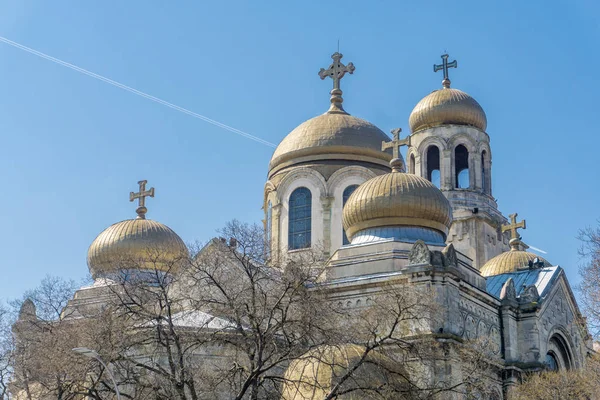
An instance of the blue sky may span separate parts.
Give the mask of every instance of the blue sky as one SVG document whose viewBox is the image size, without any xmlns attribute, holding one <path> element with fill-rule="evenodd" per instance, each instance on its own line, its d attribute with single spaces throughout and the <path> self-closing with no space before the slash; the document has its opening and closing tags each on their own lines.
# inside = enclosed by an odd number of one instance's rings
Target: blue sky
<svg viewBox="0 0 600 400">
<path fill-rule="evenodd" d="M 493 157 L 493 191 L 504 214 L 515 212 L 527 220 L 528 229 L 522 233 L 525 241 L 548 252 L 546 258 L 565 267 L 572 282 L 577 282 L 577 231 L 598 219 L 598 99 L 600 87 L 599 6 L 592 1 L 362 1 L 329 2 L 317 1 L 126 1 L 79 2 L 1 1 L 0 35 L 166 100 L 275 143 L 300 123 L 327 110 L 331 82 L 319 80 L 317 70 L 328 65 L 339 38 L 345 62 L 353 61 L 357 71 L 343 80 L 345 107 L 351 113 L 374 123 L 386 132 L 398 126 L 407 131 L 410 111 L 421 98 L 440 86 L 441 76 L 431 69 L 445 50 L 460 66 L 451 72 L 452 85 L 474 96 L 487 112 Z M 148 217 L 170 225 L 186 242 L 206 241 L 228 220 L 259 221 L 267 167 L 273 149 L 14 48 L 0 42 L 0 175 L 1 181 L 0 214 L 5 226 L 0 232 L 1 298 L 17 297 L 47 274 L 79 279 L 87 275 L 86 252 L 94 237 L 110 224 L 135 216 L 135 205 L 128 202 L 128 194 L 142 178 L 156 189 L 156 198 L 148 200 Z"/>
</svg>

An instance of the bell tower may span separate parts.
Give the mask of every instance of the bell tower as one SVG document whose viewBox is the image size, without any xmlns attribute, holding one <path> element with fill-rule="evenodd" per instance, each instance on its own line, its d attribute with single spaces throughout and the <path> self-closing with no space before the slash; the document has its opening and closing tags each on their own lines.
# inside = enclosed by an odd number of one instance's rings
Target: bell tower
<svg viewBox="0 0 600 400">
<path fill-rule="evenodd" d="M 496 201 L 492 195 L 491 152 L 489 135 L 486 133 L 487 119 L 484 111 L 477 101 L 467 93 L 451 87 L 449 76 L 449 68 L 457 68 L 457 60 L 448 61 L 449 55 L 443 54 L 441 64 L 434 64 L 433 71 L 443 71 L 442 88 L 434 91 L 422 99 L 414 108 L 409 119 L 411 132 L 407 158 L 408 172 L 418 175 L 430 181 L 440 188 L 452 205 L 454 220 L 447 239 L 459 251 L 471 258 L 475 267 L 479 269 L 486 261 L 508 249 L 508 238 L 503 233 L 501 227 L 507 222 L 498 209 Z"/>
</svg>

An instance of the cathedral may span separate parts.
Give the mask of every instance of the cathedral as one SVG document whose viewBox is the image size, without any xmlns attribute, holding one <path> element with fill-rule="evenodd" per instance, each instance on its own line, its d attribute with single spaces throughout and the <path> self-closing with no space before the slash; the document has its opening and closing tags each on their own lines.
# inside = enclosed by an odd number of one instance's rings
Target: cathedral
<svg viewBox="0 0 600 400">
<path fill-rule="evenodd" d="M 506 215 L 499 210 L 492 192 L 492 154 L 485 110 L 472 96 L 451 86 L 449 71 L 458 65 L 445 54 L 433 70 L 443 75 L 441 87 L 428 94 L 416 104 L 409 117 L 410 132 L 405 136 L 396 128 L 390 137 L 372 123 L 351 115 L 343 107 L 342 78 L 354 72 L 354 64 L 342 62 L 342 53 L 333 53 L 330 67 L 320 70 L 319 77 L 334 82 L 328 110 L 293 129 L 277 146 L 269 163 L 263 201 L 265 235 L 272 256 L 280 257 L 318 247 L 325 253 L 326 274 L 321 285 L 349 308 L 367 304 L 373 288 L 399 276 L 406 277 L 414 284 L 434 284 L 446 310 L 445 318 L 439 331 L 458 340 L 488 337 L 501 364 L 497 379 L 489 380 L 494 399 L 502 399 L 527 371 L 562 370 L 582 367 L 592 350 L 590 336 L 564 271 L 561 267 L 529 251 L 521 235 L 526 226 L 516 212 Z M 154 189 L 146 189 L 146 181 L 141 181 L 139 193 L 131 193 L 130 200 L 138 200 L 137 218 L 116 223 L 101 233 L 90 246 L 87 263 L 95 283 L 79 290 L 67 306 L 74 318 L 97 306 L 109 295 L 104 288 L 108 277 L 118 271 L 114 261 L 125 254 L 140 257 L 149 245 L 168 257 L 179 257 L 188 253 L 185 244 L 175 232 L 163 224 L 146 218 L 145 198 L 154 196 Z M 284 399 L 320 398 L 315 393 L 308 398 L 297 390 L 286 390 Z M 399 150 L 404 146 L 406 150 L 406 160 Z M 214 324 L 227 324 L 217 319 Z"/>
</svg>

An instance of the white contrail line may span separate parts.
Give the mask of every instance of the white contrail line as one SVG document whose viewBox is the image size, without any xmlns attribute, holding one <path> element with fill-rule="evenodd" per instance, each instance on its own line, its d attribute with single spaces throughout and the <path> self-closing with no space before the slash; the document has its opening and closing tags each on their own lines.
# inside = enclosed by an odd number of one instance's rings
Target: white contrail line
<svg viewBox="0 0 600 400">
<path fill-rule="evenodd" d="M 276 145 L 263 139 L 240 130 L 207 117 L 171 103 L 128 86 L 74 65 L 43 53 L 0 36 L 0 41 L 19 49 L 47 60 L 66 67 L 124 90 L 173 109 L 204 121 L 211 124 L 262 144 L 275 148 Z"/>
<path fill-rule="evenodd" d="M 549 254 L 545 251 L 530 245 L 529 246 L 532 250 L 545 254 Z"/>
</svg>

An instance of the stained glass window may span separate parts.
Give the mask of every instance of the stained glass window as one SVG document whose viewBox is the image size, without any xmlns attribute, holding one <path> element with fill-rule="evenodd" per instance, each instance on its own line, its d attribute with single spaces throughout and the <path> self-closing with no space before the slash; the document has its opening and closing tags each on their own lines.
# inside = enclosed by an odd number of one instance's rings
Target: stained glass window
<svg viewBox="0 0 600 400">
<path fill-rule="evenodd" d="M 346 203 L 351 194 L 355 191 L 358 186 L 359 185 L 350 185 L 344 190 L 343 195 L 343 202 L 342 206 L 345 206 Z M 343 234 L 343 244 L 345 245 L 350 243 L 345 231 L 344 231 L 342 226 Z"/>
<path fill-rule="evenodd" d="M 311 247 L 311 208 L 312 198 L 310 190 L 304 187 L 300 187 L 293 191 L 289 200 L 289 205 L 288 248 L 291 250 Z"/>
</svg>

